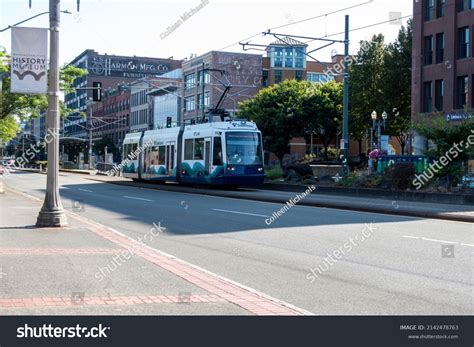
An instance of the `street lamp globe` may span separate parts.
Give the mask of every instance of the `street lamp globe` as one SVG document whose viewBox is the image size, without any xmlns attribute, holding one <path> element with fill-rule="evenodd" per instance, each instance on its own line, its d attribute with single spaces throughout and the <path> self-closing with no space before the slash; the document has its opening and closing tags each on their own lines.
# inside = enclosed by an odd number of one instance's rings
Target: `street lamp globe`
<svg viewBox="0 0 474 347">
<path fill-rule="evenodd" d="M 372 120 L 376 120 L 377 118 L 377 112 L 374 110 L 371 114 L 371 116 Z"/>
<path fill-rule="evenodd" d="M 383 120 L 386 120 L 388 117 L 388 115 L 385 110 L 382 115 Z"/>
</svg>

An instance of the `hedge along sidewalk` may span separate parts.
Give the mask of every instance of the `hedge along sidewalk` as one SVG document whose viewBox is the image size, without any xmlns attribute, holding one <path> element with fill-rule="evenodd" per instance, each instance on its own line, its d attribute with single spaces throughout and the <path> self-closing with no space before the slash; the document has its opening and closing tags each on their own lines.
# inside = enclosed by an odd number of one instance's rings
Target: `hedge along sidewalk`
<svg viewBox="0 0 474 347">
<path fill-rule="evenodd" d="M 395 215 L 418 217 L 474 223 L 474 207 L 465 205 L 420 202 L 404 201 L 394 199 L 368 198 L 343 195 L 329 195 L 318 192 L 319 188 L 316 183 L 316 190 L 297 204 L 300 206 L 304 206 L 328 208 Z M 175 184 L 156 184 L 145 182 L 135 182 L 121 178 L 110 178 L 106 176 L 92 176 L 85 179 L 96 181 L 126 186 L 138 187 L 148 189 L 167 191 L 233 198 L 266 202 L 284 204 L 294 196 L 294 191 L 282 191 L 255 189 L 227 190 L 204 187 L 194 187 L 182 186 Z M 295 191 L 300 193 L 306 191 L 307 187 L 306 185 Z"/>
</svg>

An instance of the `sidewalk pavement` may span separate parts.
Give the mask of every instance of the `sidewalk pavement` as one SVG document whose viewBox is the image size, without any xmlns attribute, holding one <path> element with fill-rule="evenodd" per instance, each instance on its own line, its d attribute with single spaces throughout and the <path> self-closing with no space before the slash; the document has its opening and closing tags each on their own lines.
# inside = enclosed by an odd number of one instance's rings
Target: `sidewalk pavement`
<svg viewBox="0 0 474 347">
<path fill-rule="evenodd" d="M 316 185 L 316 190 L 311 194 L 305 197 L 297 203 L 301 206 L 307 206 L 329 208 L 396 215 L 398 215 L 474 223 L 474 205 L 466 205 L 435 203 L 419 202 L 378 198 L 367 198 L 355 196 L 334 195 L 322 194 L 318 193 L 317 184 Z M 239 189 L 238 191 L 181 186 L 174 184 L 159 184 L 136 182 L 119 177 L 95 176 L 90 176 L 90 180 L 123 185 L 135 186 L 143 188 L 161 190 L 182 192 L 241 199 L 244 199 L 285 204 L 298 194 L 302 194 L 304 191 L 298 193 L 294 192 L 257 189 Z"/>
<path fill-rule="evenodd" d="M 80 215 L 80 206 L 74 206 L 75 211 L 67 211 L 69 226 L 62 228 L 38 228 L 34 226 L 43 201 L 5 186 L 5 193 L 0 194 L 0 315 L 196 315 L 302 315 L 310 313 L 248 288 L 149 247 L 101 224 L 91 221 Z M 152 225 L 149 233 L 157 232 L 156 228 Z"/>
</svg>

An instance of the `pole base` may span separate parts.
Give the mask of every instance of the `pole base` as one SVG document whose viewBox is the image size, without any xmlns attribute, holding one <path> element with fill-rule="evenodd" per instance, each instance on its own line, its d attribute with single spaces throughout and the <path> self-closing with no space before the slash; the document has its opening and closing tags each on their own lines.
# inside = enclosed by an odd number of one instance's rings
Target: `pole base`
<svg viewBox="0 0 474 347">
<path fill-rule="evenodd" d="M 63 210 L 59 210 L 49 211 L 41 210 L 39 213 L 36 224 L 37 227 L 63 227 L 68 225 L 67 218 L 65 213 Z"/>
</svg>

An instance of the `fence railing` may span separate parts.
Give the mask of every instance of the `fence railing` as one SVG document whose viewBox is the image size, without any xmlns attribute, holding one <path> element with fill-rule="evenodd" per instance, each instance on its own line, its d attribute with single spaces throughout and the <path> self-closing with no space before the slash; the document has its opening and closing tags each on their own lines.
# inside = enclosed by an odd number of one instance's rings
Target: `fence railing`
<svg viewBox="0 0 474 347">
<path fill-rule="evenodd" d="M 377 157 L 377 173 L 382 174 L 386 168 L 396 163 L 413 163 L 414 165 L 416 174 L 420 174 L 424 172 L 428 167 L 430 163 L 430 159 L 428 157 L 424 156 L 397 155 L 396 155 L 388 155 L 384 156 Z"/>
</svg>

